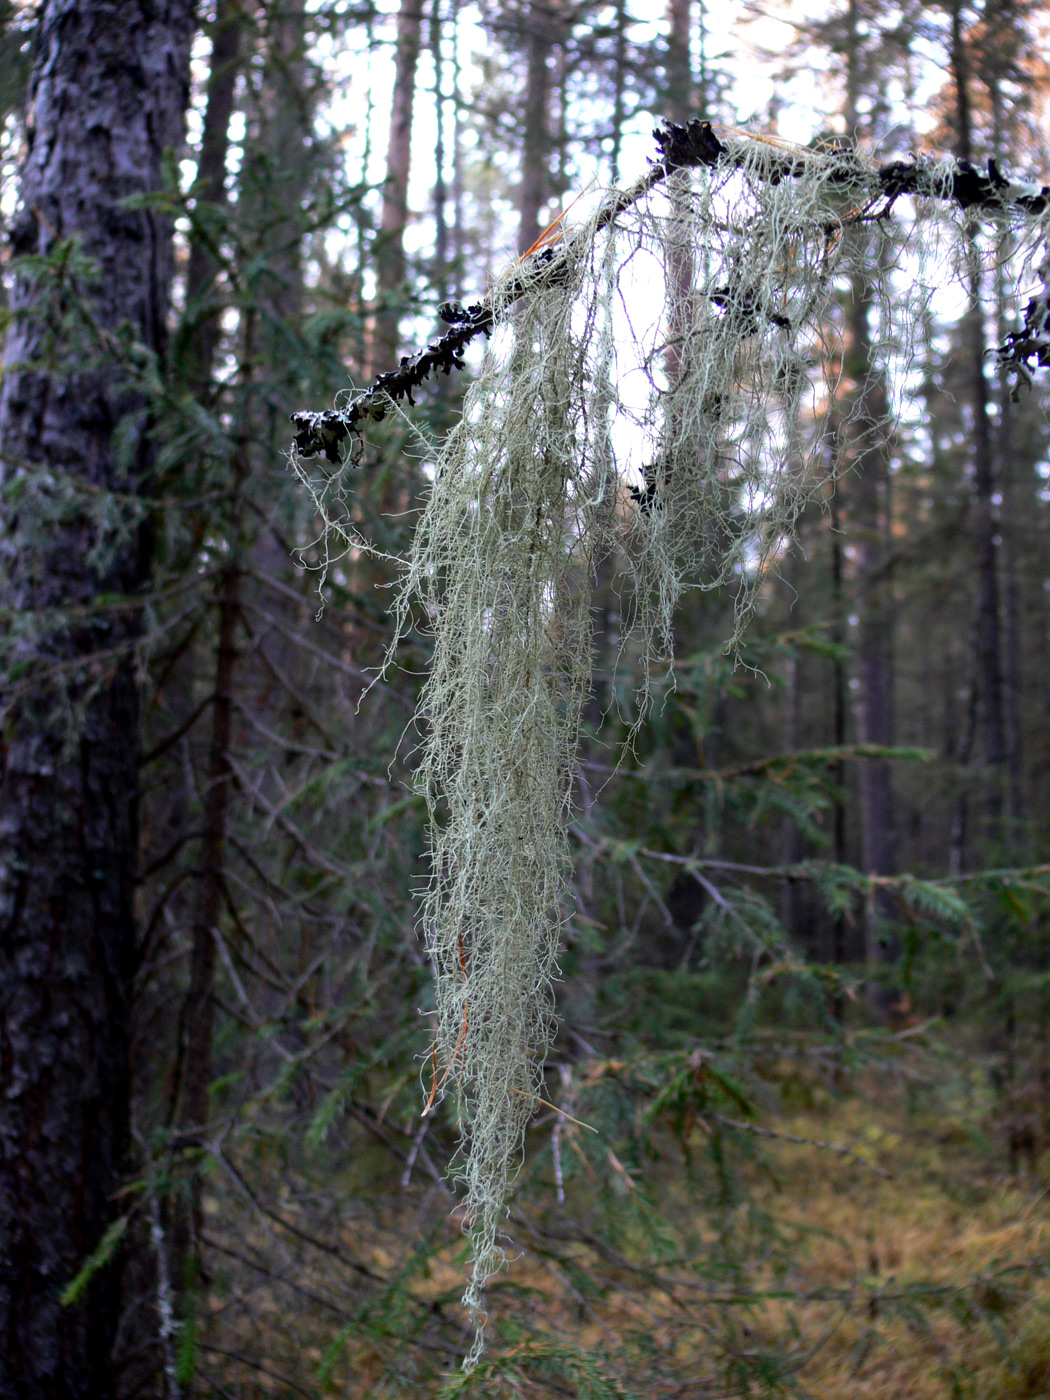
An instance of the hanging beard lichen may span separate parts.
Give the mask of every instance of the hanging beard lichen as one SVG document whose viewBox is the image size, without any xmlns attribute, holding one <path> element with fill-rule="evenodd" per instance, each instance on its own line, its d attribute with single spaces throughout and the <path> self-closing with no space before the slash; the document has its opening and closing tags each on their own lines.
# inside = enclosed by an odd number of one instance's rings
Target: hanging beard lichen
<svg viewBox="0 0 1050 1400">
<path fill-rule="evenodd" d="M 484 1285 L 504 1260 L 499 1237 L 527 1128 L 541 1094 L 542 1063 L 554 1028 L 552 992 L 569 858 L 568 835 L 580 714 L 591 681 L 590 585 L 598 562 L 615 554 L 629 596 L 626 647 L 640 678 L 634 725 L 645 715 L 651 670 L 670 654 L 674 611 L 687 589 L 733 587 L 739 627 L 810 494 L 835 466 L 827 435 L 840 433 L 864 396 L 842 371 L 834 297 L 857 279 L 893 278 L 900 249 L 881 231 L 883 256 L 872 260 L 870 222 L 886 190 L 855 152 L 795 152 L 787 179 L 780 143 L 736 138 L 716 168 L 674 172 L 660 191 L 649 176 L 630 191 L 609 196 L 591 220 L 504 280 L 486 300 L 495 332 L 456 426 L 432 464 L 433 482 L 406 566 L 397 604 L 398 637 L 420 616 L 433 638 L 433 661 L 419 707 L 424 733 L 417 775 L 430 815 L 431 867 L 421 918 L 436 978 L 436 1028 L 425 1074 L 426 1113 L 449 1091 L 456 1095 L 463 1139 L 456 1163 L 474 1259 L 465 1300 L 476 1326 L 469 1367 L 481 1353 Z M 875 320 L 872 341 L 905 364 L 908 332 L 921 325 L 927 291 L 918 253 L 894 286 L 895 324 Z M 296 464 L 323 513 L 326 496 Z M 335 523 L 356 548 L 367 542 Z"/>
<path fill-rule="evenodd" d="M 589 558 L 597 519 L 614 484 L 607 453 L 594 453 L 587 438 L 596 304 L 589 278 L 591 247 L 582 239 L 502 331 L 435 466 L 433 487 L 417 534 L 400 606 L 403 624 L 411 605 L 422 601 L 434 639 L 433 661 L 420 706 L 427 726 L 418 773 L 431 813 L 432 873 L 423 908 L 423 923 L 437 979 L 437 1025 L 427 1109 L 449 1083 L 459 1097 L 463 1144 L 457 1172 L 466 1190 L 465 1212 L 474 1243 L 473 1270 L 465 1302 L 479 1321 L 483 1285 L 503 1260 L 498 1238 L 508 1187 L 520 1163 L 524 1133 L 540 1093 L 540 1067 L 552 1030 L 552 989 L 568 854 L 566 835 L 580 708 L 589 683 Z"/>
</svg>

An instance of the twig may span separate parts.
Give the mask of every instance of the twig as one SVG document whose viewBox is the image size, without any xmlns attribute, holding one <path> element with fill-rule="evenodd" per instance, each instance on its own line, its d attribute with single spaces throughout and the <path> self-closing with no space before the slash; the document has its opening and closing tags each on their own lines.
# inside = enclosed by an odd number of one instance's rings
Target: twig
<svg viewBox="0 0 1050 1400">
<path fill-rule="evenodd" d="M 156 1287 L 160 1337 L 163 1359 L 167 1400 L 181 1400 L 182 1390 L 179 1382 L 175 1351 L 175 1343 L 179 1327 L 175 1314 L 165 1239 L 158 1196 L 151 1181 L 149 1185 L 150 1230 L 157 1268 Z"/>
<path fill-rule="evenodd" d="M 767 178 L 774 181 L 802 177 L 817 160 L 826 163 L 828 180 L 847 188 L 875 184 L 875 193 L 867 202 L 825 230 L 830 236 L 849 223 L 886 219 L 898 197 L 908 195 L 954 203 L 964 210 L 974 209 L 997 213 L 1014 210 L 1033 217 L 1050 209 L 1050 186 L 1008 179 L 992 158 L 984 172 L 965 160 L 909 156 L 871 169 L 851 149 L 824 154 L 787 146 L 757 133 L 740 133 L 728 128 L 736 147 L 724 145 L 710 123 L 693 118 L 686 126 L 666 121 L 653 132 L 661 157 L 628 189 L 610 194 L 590 228 L 601 231 L 675 171 L 722 165 L 741 167 L 748 159 L 747 142 L 761 143 L 766 153 Z M 393 400 L 414 403 L 413 393 L 432 375 L 465 368 L 465 350 L 478 336 L 490 336 L 499 319 L 521 298 L 550 283 L 566 265 L 574 237 L 568 235 L 558 251 L 550 242 L 528 257 L 484 299 L 469 306 L 445 302 L 438 313 L 450 328 L 442 337 L 402 360 L 398 367 L 379 375 L 344 408 L 321 412 L 301 411 L 290 415 L 295 428 L 295 451 L 302 457 L 323 455 L 336 467 L 343 466 L 340 444 L 352 439 L 362 425 L 384 419 Z M 1031 383 L 1030 359 L 1040 366 L 1050 366 L 1050 286 L 1029 302 L 1022 329 L 1009 334 L 997 351 L 997 363 L 1015 372 L 1019 380 Z"/>
<path fill-rule="evenodd" d="M 543 1105 L 570 1122 L 584 1128 L 598 1135 L 598 1129 L 578 1119 L 551 1102 L 540 1096 L 523 1091 L 509 1085 L 510 1092 L 529 1098 Z"/>
<path fill-rule="evenodd" d="M 829 1143 L 790 1133 L 732 1119 L 720 1114 L 709 1115 L 722 1125 L 733 1129 L 769 1139 L 779 1140 L 829 1151 L 854 1159 L 884 1178 L 892 1179 L 893 1173 L 875 1164 L 858 1152 L 846 1145 Z"/>
<path fill-rule="evenodd" d="M 341 1264 L 369 1280 L 385 1284 L 388 1280 L 365 1265 L 349 1256 L 339 1247 L 317 1237 L 290 1221 L 282 1214 L 264 1203 L 224 1151 L 217 1149 L 212 1152 L 213 1156 L 227 1172 L 258 1214 L 276 1223 L 291 1235 L 338 1260 Z M 263 1220 L 262 1227 L 284 1257 L 286 1263 L 291 1267 L 293 1262 L 285 1252 Z"/>
<path fill-rule="evenodd" d="M 289 1377 L 242 1353 L 202 1342 L 198 1344 L 203 1351 L 234 1360 L 261 1374 L 269 1377 L 310 1400 L 316 1400 L 316 1392 L 306 1390 Z"/>
</svg>

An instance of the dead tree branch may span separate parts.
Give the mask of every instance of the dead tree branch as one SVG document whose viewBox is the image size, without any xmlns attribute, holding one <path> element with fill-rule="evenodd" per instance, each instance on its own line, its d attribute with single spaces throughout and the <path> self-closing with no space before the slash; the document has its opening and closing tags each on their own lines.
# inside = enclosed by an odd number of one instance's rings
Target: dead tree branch
<svg viewBox="0 0 1050 1400">
<path fill-rule="evenodd" d="M 295 450 L 303 457 L 323 455 L 336 467 L 344 461 L 339 445 L 352 440 L 365 424 L 383 420 L 391 400 L 414 402 L 413 392 L 434 374 L 464 369 L 466 349 L 475 338 L 490 335 L 500 315 L 516 302 L 555 277 L 568 256 L 565 247 L 546 246 L 522 262 L 498 290 L 475 304 L 443 303 L 438 313 L 450 330 L 412 355 L 401 358 L 398 367 L 377 376 L 370 386 L 341 408 L 319 412 L 301 411 L 290 415 L 296 429 Z M 889 218 L 896 200 L 905 195 L 950 202 L 965 210 L 1038 216 L 1050 209 L 1050 186 L 1007 178 L 992 158 L 984 171 L 965 160 L 909 156 L 871 169 L 852 148 L 833 153 L 828 179 L 845 187 L 876 189 L 855 213 L 843 222 Z M 602 230 L 676 170 L 745 164 L 744 152 L 721 141 L 710 124 L 694 118 L 686 126 L 666 121 L 653 132 L 661 156 L 634 185 L 610 195 L 593 226 Z M 1022 328 L 1009 334 L 997 351 L 997 363 L 1015 374 L 1019 383 L 1032 383 L 1032 367 L 1050 366 L 1050 252 L 1039 270 L 1048 285 L 1028 302 Z M 801 177 L 814 159 L 828 160 L 827 156 L 769 139 L 766 178 L 775 181 Z"/>
</svg>

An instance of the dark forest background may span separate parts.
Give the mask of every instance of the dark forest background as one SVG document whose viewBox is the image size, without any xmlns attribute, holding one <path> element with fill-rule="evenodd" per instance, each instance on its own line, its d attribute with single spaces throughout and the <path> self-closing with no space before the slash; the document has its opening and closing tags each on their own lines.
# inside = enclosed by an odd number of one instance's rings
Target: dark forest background
<svg viewBox="0 0 1050 1400">
<path fill-rule="evenodd" d="M 784 5 L 775 52 L 753 6 L 554 0 L 401 0 L 400 7 L 334 0 L 45 0 L 36 7 L 0 0 L 4 373 L 0 394 L 0 651 L 4 771 L 0 818 L 0 1395 L 7 1397 L 565 1395 L 1035 1396 L 1049 1394 L 1050 984 L 1050 429 L 1045 381 L 1014 400 L 989 351 L 1015 326 L 1026 297 L 1008 237 L 969 222 L 955 292 L 922 309 L 909 363 L 884 337 L 870 286 L 842 285 L 834 324 L 841 423 L 881 421 L 888 398 L 902 405 L 893 431 L 832 433 L 835 480 L 808 509 L 734 657 L 732 596 L 691 595 L 654 712 L 620 763 L 635 676 L 617 641 L 621 600 L 611 577 L 599 579 L 595 686 L 576 789 L 575 863 L 558 990 L 560 1026 L 507 1224 L 513 1263 L 492 1288 L 487 1359 L 465 1378 L 464 1247 L 446 1168 L 457 1139 L 455 1104 L 420 1118 L 430 983 L 414 909 L 426 871 L 422 800 L 412 789 L 414 710 L 429 639 L 414 637 L 382 675 L 393 567 L 349 553 L 328 560 L 320 523 L 288 467 L 291 411 L 326 407 L 435 332 L 440 302 L 476 298 L 588 182 L 634 178 L 653 119 L 694 116 L 794 137 L 805 93 L 813 142 L 849 137 L 876 154 L 934 149 L 1036 180 L 1050 179 L 1048 7 L 1033 0 L 836 0 L 818 22 Z M 425 475 L 417 433 L 390 419 L 369 432 L 349 508 L 360 532 L 393 555 L 405 552 Z M 412 419 L 431 440 L 455 420 L 464 376 L 422 392 Z M 772 100 L 753 107 L 749 74 L 773 75 Z"/>
</svg>

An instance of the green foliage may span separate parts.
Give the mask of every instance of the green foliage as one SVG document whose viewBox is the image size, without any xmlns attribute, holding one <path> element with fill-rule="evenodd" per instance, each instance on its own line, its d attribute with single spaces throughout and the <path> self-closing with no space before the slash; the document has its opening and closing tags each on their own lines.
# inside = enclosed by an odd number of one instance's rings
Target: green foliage
<svg viewBox="0 0 1050 1400">
<path fill-rule="evenodd" d="M 176 1335 L 175 1380 L 181 1385 L 191 1385 L 197 1373 L 199 1364 L 199 1347 L 201 1336 L 200 1308 L 201 1302 L 198 1292 L 192 1288 L 183 1292 L 183 1305 Z"/>
<path fill-rule="evenodd" d="M 455 1376 L 437 1393 L 436 1400 L 476 1400 L 494 1400 L 505 1395 L 508 1383 L 515 1391 L 528 1384 L 570 1386 L 572 1394 L 580 1400 L 635 1400 L 636 1392 L 626 1389 L 604 1371 L 591 1352 L 540 1342 L 523 1342 L 505 1351 L 485 1356 L 472 1372 Z"/>
<path fill-rule="evenodd" d="M 114 1220 L 107 1228 L 98 1244 L 60 1294 L 60 1301 L 63 1307 L 71 1307 L 80 1302 L 92 1281 L 115 1257 L 127 1232 L 131 1217 L 127 1213 Z"/>
<path fill-rule="evenodd" d="M 971 912 L 965 898 L 958 890 L 944 884 L 918 880 L 910 876 L 904 876 L 895 886 L 907 909 L 919 915 L 942 921 L 950 927 L 960 929 L 964 927 L 971 918 Z"/>
</svg>

